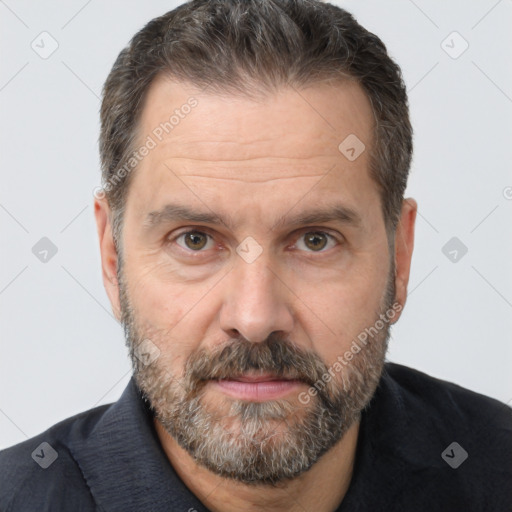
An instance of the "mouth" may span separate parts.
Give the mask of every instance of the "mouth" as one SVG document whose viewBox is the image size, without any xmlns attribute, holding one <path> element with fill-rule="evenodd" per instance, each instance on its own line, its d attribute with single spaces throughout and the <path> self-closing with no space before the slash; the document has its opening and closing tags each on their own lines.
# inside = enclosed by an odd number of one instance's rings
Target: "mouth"
<svg viewBox="0 0 512 512">
<path fill-rule="evenodd" d="M 304 385 L 303 381 L 273 374 L 268 373 L 266 374 L 248 374 L 210 381 L 214 388 L 226 395 L 243 400 L 260 402 L 275 399 L 281 398 L 293 392 L 297 392 L 300 387 Z"/>
</svg>

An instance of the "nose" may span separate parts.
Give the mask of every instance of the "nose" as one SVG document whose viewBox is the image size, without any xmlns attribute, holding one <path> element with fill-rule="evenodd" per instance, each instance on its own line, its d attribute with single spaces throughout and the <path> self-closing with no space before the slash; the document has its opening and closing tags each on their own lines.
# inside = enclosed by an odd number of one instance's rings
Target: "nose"
<svg viewBox="0 0 512 512">
<path fill-rule="evenodd" d="M 268 261 L 263 254 L 255 261 L 249 264 L 241 258 L 239 258 L 227 279 L 220 317 L 220 327 L 231 337 L 242 336 L 250 342 L 263 342 L 272 333 L 279 333 L 279 335 L 288 337 L 293 330 L 293 318 L 290 301 L 292 294 L 276 274 L 269 266 Z"/>
</svg>

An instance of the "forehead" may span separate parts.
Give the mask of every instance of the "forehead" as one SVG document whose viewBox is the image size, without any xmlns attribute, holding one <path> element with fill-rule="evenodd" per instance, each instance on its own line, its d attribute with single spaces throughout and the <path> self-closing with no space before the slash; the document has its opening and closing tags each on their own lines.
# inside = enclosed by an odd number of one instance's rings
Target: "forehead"
<svg viewBox="0 0 512 512">
<path fill-rule="evenodd" d="M 286 208 L 285 199 L 296 200 L 305 192 L 311 202 L 320 194 L 326 201 L 337 196 L 354 203 L 356 196 L 362 199 L 366 196 L 375 198 L 376 186 L 369 177 L 368 166 L 374 123 L 370 102 L 361 87 L 354 81 L 320 83 L 307 88 L 284 87 L 279 91 L 248 98 L 244 96 L 201 89 L 160 75 L 151 86 L 145 100 L 138 131 L 139 144 L 152 147 L 137 166 L 128 195 L 128 202 L 134 203 L 141 214 L 161 208 L 167 203 L 178 199 L 214 210 L 239 207 L 251 201 L 280 203 Z M 364 148 L 356 160 L 348 157 L 342 150 L 354 145 L 357 152 Z"/>
<path fill-rule="evenodd" d="M 174 81 L 161 74 L 151 85 L 145 100 L 139 127 L 139 136 L 152 135 L 158 142 L 157 150 L 162 150 L 167 144 L 172 144 L 177 152 L 193 144 L 196 158 L 209 157 L 215 144 L 227 156 L 234 155 L 247 158 L 252 156 L 251 150 L 258 154 L 266 146 L 276 154 L 288 157 L 292 153 L 298 158 L 306 158 L 320 152 L 338 156 L 338 145 L 348 134 L 355 134 L 368 145 L 371 141 L 374 121 L 370 103 L 362 88 L 353 80 L 322 82 L 304 89 L 290 86 L 281 88 L 275 93 L 259 93 L 254 97 L 249 98 L 241 94 L 221 93 L 216 89 L 200 89 L 188 83 Z"/>
</svg>

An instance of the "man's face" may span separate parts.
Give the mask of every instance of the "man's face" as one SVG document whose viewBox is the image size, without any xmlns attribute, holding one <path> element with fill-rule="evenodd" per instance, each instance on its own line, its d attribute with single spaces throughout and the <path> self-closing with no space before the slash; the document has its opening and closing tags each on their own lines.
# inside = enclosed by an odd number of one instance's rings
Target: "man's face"
<svg viewBox="0 0 512 512">
<path fill-rule="evenodd" d="M 138 383 L 150 400 L 161 424 L 196 460 L 216 473 L 246 482 L 273 482 L 303 473 L 344 435 L 374 392 L 383 366 L 389 321 L 351 357 L 345 355 L 359 335 L 374 324 L 394 301 L 393 268 L 378 190 L 369 175 L 369 149 L 372 142 L 373 116 L 367 97 L 356 83 L 316 85 L 299 91 L 289 87 L 259 100 L 201 92 L 189 85 L 159 78 L 152 86 L 146 99 L 138 135 L 142 145 L 149 136 L 157 143 L 140 162 L 128 191 L 122 236 L 122 267 L 119 271 L 120 308 Z M 354 160 L 351 150 L 341 152 L 337 146 L 353 133 L 367 148 Z M 178 108 L 179 119 L 167 133 L 161 127 Z M 324 380 L 324 388 L 311 393 L 313 383 Z M 141 351 L 151 352 L 148 360 L 137 358 Z"/>
</svg>

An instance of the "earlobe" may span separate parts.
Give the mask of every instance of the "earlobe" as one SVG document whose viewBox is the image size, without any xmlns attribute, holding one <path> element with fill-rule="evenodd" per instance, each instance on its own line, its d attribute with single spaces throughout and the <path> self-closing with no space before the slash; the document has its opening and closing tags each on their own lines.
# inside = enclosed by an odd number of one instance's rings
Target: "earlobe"
<svg viewBox="0 0 512 512">
<path fill-rule="evenodd" d="M 117 319 L 120 320 L 120 309 L 119 290 L 117 277 L 118 257 L 116 248 L 113 237 L 110 208 L 106 199 L 96 199 L 94 203 L 94 209 L 101 256 L 102 274 L 103 283 L 111 304 L 114 313 Z"/>
<path fill-rule="evenodd" d="M 404 308 L 407 297 L 407 290 L 410 273 L 411 263 L 414 245 L 414 241 L 415 223 L 417 211 L 417 203 L 413 198 L 408 198 L 403 200 L 400 219 L 395 234 L 395 285 L 396 293 L 395 300 Z"/>
</svg>

